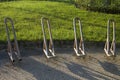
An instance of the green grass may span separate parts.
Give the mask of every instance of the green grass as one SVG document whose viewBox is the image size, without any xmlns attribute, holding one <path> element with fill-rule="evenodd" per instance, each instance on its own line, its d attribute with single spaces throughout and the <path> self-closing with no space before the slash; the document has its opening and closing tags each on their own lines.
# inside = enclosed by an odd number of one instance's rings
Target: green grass
<svg viewBox="0 0 120 80">
<path fill-rule="evenodd" d="M 87 41 L 105 41 L 106 39 L 106 30 L 107 20 L 113 18 L 111 19 L 115 19 L 116 23 L 116 36 L 117 42 L 120 42 L 120 34 L 119 36 L 120 28 L 120 15 L 111 14 L 107 14 L 95 12 L 91 12 L 83 10 L 78 9 L 73 5 L 68 3 L 60 2 L 41 1 L 19 1 L 15 2 L 4 2 L 0 3 L 0 41 L 6 41 L 6 35 L 5 31 L 4 18 L 7 17 L 7 16 L 12 18 L 14 22 L 17 36 L 18 41 L 19 40 L 26 40 L 31 41 L 42 40 L 43 38 L 40 20 L 42 16 L 43 17 L 47 17 L 50 19 L 51 23 L 53 39 L 56 40 L 73 40 L 74 38 L 73 26 L 72 21 L 74 17 L 80 17 L 83 27 L 83 32 L 84 40 Z M 79 29 L 76 30 L 78 30 L 77 33 L 79 33 Z M 11 38 L 12 40 L 13 38 L 13 34 Z M 49 38 L 48 35 L 47 38 Z"/>
</svg>

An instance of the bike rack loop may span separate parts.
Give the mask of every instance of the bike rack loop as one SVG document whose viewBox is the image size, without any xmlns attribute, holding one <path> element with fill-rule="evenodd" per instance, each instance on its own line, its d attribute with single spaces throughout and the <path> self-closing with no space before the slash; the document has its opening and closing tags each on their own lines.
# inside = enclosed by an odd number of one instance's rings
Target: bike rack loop
<svg viewBox="0 0 120 80">
<path fill-rule="evenodd" d="M 85 55 L 84 43 L 82 31 L 82 24 L 80 18 L 77 17 L 73 19 L 74 35 L 75 38 L 74 43 L 74 50 L 77 56 L 85 56 L 86 54 Z M 76 25 L 77 20 L 78 21 L 79 22 L 80 36 L 80 43 L 78 44 L 77 38 Z M 79 49 L 78 47 L 79 45 Z"/>
<path fill-rule="evenodd" d="M 22 60 L 19 49 L 17 40 L 15 31 L 13 22 L 11 18 L 7 17 L 4 19 L 4 22 L 6 27 L 6 31 L 8 44 L 8 54 L 10 58 L 11 61 L 14 62 L 15 62 L 15 59 L 13 58 L 13 54 L 14 52 L 17 57 L 20 62 Z M 12 31 L 14 36 L 14 48 L 12 48 L 12 45 L 10 39 L 10 35 L 8 26 L 7 22 L 10 21 L 12 27 Z"/>
<path fill-rule="evenodd" d="M 115 26 L 115 21 L 111 19 L 109 19 L 107 25 L 107 37 L 105 45 L 104 50 L 107 56 L 116 56 L 116 50 L 115 52 L 116 48 L 116 43 L 115 34 L 115 30 L 116 24 Z M 113 37 L 112 42 L 110 47 L 110 25 L 112 22 L 113 33 Z M 111 51 L 111 55 L 110 53 Z"/>
<path fill-rule="evenodd" d="M 47 58 L 55 57 L 55 53 L 54 46 L 53 42 L 52 37 L 51 31 L 50 22 L 48 18 L 42 17 L 41 20 L 42 29 L 44 41 L 43 44 L 43 50 Z M 50 37 L 49 46 L 47 45 L 46 34 L 44 26 L 44 21 L 48 22 L 47 23 L 49 34 Z"/>
</svg>

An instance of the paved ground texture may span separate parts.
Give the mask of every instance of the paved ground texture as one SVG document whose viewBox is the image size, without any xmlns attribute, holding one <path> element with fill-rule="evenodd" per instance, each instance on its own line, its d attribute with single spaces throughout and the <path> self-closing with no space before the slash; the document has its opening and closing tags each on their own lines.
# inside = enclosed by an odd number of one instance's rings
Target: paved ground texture
<svg viewBox="0 0 120 80">
<path fill-rule="evenodd" d="M 90 47 L 86 49 L 87 56 L 84 58 L 80 57 L 76 57 L 74 52 L 72 48 L 55 48 L 57 57 L 55 58 L 47 59 L 43 53 L 41 49 L 37 48 L 27 48 L 21 49 L 21 53 L 23 57 L 23 61 L 21 62 L 16 62 L 13 66 L 10 62 L 6 51 L 5 50 L 1 50 L 0 53 L 0 80 L 120 80 L 120 54 L 119 56 L 120 51 L 119 51 L 120 49 L 117 49 L 117 53 L 118 55 L 115 59 L 106 57 L 105 56 L 103 49 L 101 48 L 92 47 L 91 49 Z"/>
</svg>

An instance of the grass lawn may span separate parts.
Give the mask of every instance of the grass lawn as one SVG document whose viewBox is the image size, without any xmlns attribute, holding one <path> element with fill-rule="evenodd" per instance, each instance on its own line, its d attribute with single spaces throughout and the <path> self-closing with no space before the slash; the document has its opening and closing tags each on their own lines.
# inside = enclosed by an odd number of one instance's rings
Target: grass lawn
<svg viewBox="0 0 120 80">
<path fill-rule="evenodd" d="M 47 17 L 50 19 L 51 23 L 52 33 L 54 41 L 55 40 L 73 40 L 74 38 L 73 26 L 72 21 L 74 17 L 80 17 L 83 27 L 83 32 L 84 40 L 87 41 L 105 41 L 106 39 L 106 27 L 108 19 L 114 19 L 116 22 L 116 40 L 119 44 L 120 42 L 120 15 L 118 14 L 108 14 L 95 12 L 91 12 L 84 10 L 82 10 L 75 8 L 76 7 L 72 4 L 61 2 L 40 1 L 39 1 L 18 1 L 14 2 L 1 2 L 0 5 L 0 41 L 6 41 L 6 36 L 4 22 L 4 18 L 6 17 L 10 17 L 13 19 L 15 26 L 16 33 L 17 35 L 17 39 L 20 40 L 24 41 L 25 40 L 31 41 L 42 40 L 43 38 L 42 34 L 42 30 L 40 21 L 41 17 Z M 10 36 L 12 36 L 11 39 L 13 39 L 13 35 Z M 78 28 L 78 32 L 79 34 L 79 30 Z"/>
</svg>

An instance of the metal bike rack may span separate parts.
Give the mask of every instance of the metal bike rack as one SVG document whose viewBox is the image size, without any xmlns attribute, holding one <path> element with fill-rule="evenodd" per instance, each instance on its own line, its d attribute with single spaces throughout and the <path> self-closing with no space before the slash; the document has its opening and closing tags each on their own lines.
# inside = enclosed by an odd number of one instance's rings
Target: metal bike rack
<svg viewBox="0 0 120 80">
<path fill-rule="evenodd" d="M 105 45 L 104 50 L 107 56 L 115 56 L 116 55 L 115 52 L 116 47 L 115 36 L 115 21 L 111 19 L 109 21 L 108 19 L 107 28 L 107 37 Z M 111 45 L 111 48 L 110 45 L 110 26 L 111 22 L 113 26 L 112 25 L 113 29 L 113 37 Z M 110 53 L 111 51 L 111 55 Z"/>
<path fill-rule="evenodd" d="M 7 17 L 4 19 L 5 27 L 6 25 L 6 31 L 8 44 L 8 54 L 10 58 L 11 61 L 14 62 L 15 62 L 15 60 L 13 56 L 13 54 L 14 52 L 17 57 L 20 62 L 22 60 L 19 49 L 17 39 L 16 40 L 16 35 L 13 22 L 11 18 Z M 12 49 L 12 44 L 10 40 L 10 34 L 7 22 L 10 21 L 12 27 L 12 31 L 14 36 L 14 47 Z"/>
<path fill-rule="evenodd" d="M 86 54 L 85 55 L 84 43 L 82 31 L 82 25 L 80 19 L 77 17 L 73 19 L 74 33 L 75 38 L 74 43 L 74 50 L 77 56 L 85 56 Z M 77 20 L 78 21 L 79 22 L 80 36 L 80 43 L 78 44 L 77 38 L 76 25 Z"/>
<path fill-rule="evenodd" d="M 43 44 L 43 50 L 47 58 L 55 57 L 54 44 L 53 43 L 51 31 L 50 24 L 50 22 L 48 18 L 42 17 L 41 20 L 42 29 L 44 41 Z M 48 22 L 47 23 L 49 34 L 50 38 L 49 45 L 47 45 L 46 35 L 44 27 L 44 21 Z"/>
</svg>

